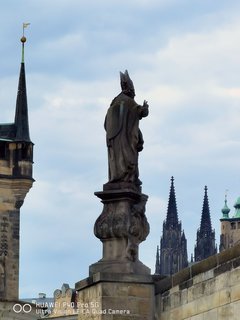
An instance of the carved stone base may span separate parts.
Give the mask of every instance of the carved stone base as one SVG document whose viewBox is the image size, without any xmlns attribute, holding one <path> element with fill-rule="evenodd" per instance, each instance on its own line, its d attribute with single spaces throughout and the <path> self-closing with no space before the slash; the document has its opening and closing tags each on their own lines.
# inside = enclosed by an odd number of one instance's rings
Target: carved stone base
<svg viewBox="0 0 240 320">
<path fill-rule="evenodd" d="M 112 260 L 105 261 L 101 260 L 100 261 L 94 264 L 90 265 L 89 270 L 89 276 L 91 276 L 99 272 L 106 273 L 117 273 L 145 275 L 150 275 L 151 271 L 150 268 L 149 268 L 140 261 L 139 260 L 134 262 L 132 262 L 128 260 L 124 261 Z"/>
<path fill-rule="evenodd" d="M 90 276 L 97 272 L 125 273 L 146 274 L 150 274 L 150 269 L 140 262 L 138 258 L 138 247 L 141 242 L 145 240 L 149 232 L 149 226 L 145 214 L 145 205 L 148 197 L 135 189 L 130 187 L 123 189 L 118 189 L 113 184 L 112 190 L 106 189 L 102 192 L 96 192 L 95 195 L 101 199 L 104 205 L 103 212 L 95 222 L 94 231 L 95 235 L 103 242 L 103 256 L 100 261 L 90 266 L 89 270 Z"/>
</svg>

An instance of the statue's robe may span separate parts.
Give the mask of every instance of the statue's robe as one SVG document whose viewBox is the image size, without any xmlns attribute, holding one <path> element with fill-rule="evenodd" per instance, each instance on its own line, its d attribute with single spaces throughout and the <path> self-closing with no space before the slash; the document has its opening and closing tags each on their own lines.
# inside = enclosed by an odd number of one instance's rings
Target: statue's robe
<svg viewBox="0 0 240 320">
<path fill-rule="evenodd" d="M 142 117 L 147 115 L 144 114 L 144 108 L 136 103 L 136 101 L 122 92 L 112 101 L 107 113 L 104 126 L 106 131 L 106 135 L 108 151 L 109 171 L 109 182 L 131 182 L 139 184 L 138 175 L 138 152 L 142 150 L 143 146 L 143 140 L 141 132 L 139 129 L 139 121 Z"/>
</svg>

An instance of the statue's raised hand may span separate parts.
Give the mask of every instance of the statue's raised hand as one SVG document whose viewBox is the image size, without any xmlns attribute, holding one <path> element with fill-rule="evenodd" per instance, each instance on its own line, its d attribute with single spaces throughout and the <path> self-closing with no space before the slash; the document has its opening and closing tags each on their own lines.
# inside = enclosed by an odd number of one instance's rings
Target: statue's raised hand
<svg viewBox="0 0 240 320">
<path fill-rule="evenodd" d="M 143 105 L 144 108 L 148 108 L 149 106 L 146 100 L 144 100 Z"/>
</svg>

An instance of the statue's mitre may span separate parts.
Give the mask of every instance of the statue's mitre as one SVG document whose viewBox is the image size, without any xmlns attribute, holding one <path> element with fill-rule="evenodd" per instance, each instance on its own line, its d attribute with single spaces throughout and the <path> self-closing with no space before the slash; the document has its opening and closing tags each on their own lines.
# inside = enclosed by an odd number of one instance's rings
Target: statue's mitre
<svg viewBox="0 0 240 320">
<path fill-rule="evenodd" d="M 135 92 L 134 87 L 132 80 L 130 78 L 127 70 L 125 70 L 125 73 L 120 72 L 120 79 L 121 87 L 123 92 L 126 91 L 124 92 L 128 91 L 127 92 L 131 91 Z"/>
</svg>

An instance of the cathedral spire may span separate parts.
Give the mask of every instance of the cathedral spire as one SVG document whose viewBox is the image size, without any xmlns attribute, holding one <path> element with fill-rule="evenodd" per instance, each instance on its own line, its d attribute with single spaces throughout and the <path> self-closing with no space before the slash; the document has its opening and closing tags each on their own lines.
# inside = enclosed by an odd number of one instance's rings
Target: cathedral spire
<svg viewBox="0 0 240 320">
<path fill-rule="evenodd" d="M 21 38 L 22 46 L 22 59 L 20 71 L 18 89 L 16 105 L 15 117 L 15 121 L 14 121 L 16 129 L 16 133 L 15 140 L 18 141 L 31 142 L 29 133 L 28 112 L 27 99 L 26 82 L 25 75 L 24 54 L 24 43 L 26 42 L 26 38 L 24 36 Z"/>
<path fill-rule="evenodd" d="M 160 275 L 170 275 L 175 273 L 184 268 L 188 265 L 187 252 L 187 241 L 184 233 L 182 230 L 181 222 L 179 222 L 178 217 L 177 209 L 175 192 L 174 183 L 174 178 L 172 177 L 168 204 L 167 215 L 166 219 L 163 224 L 163 229 L 162 236 L 160 242 Z"/>
<path fill-rule="evenodd" d="M 212 230 L 211 223 L 210 213 L 208 197 L 207 190 L 208 192 L 207 186 L 205 186 L 204 191 L 204 196 L 202 212 L 201 221 L 200 229 L 200 233 L 205 234 L 210 234 Z"/>
<path fill-rule="evenodd" d="M 207 258 L 208 257 L 217 253 L 217 251 L 215 243 L 215 232 L 212 228 L 211 223 L 210 212 L 208 198 L 207 189 L 208 191 L 207 186 L 205 186 L 204 191 L 204 196 L 200 227 L 197 232 L 197 236 L 195 250 L 195 261 L 200 261 Z"/>
<path fill-rule="evenodd" d="M 156 258 L 155 269 L 155 274 L 160 274 L 160 261 L 159 250 L 159 246 L 157 246 Z"/>
<path fill-rule="evenodd" d="M 171 177 L 171 184 L 169 197 L 167 213 L 166 224 L 167 227 L 175 227 L 178 223 L 178 216 L 177 209 L 175 192 L 174 183 L 174 177 Z"/>
<path fill-rule="evenodd" d="M 181 239 L 183 240 L 181 241 L 185 241 L 186 239 L 184 230 L 183 230 Z"/>
</svg>

